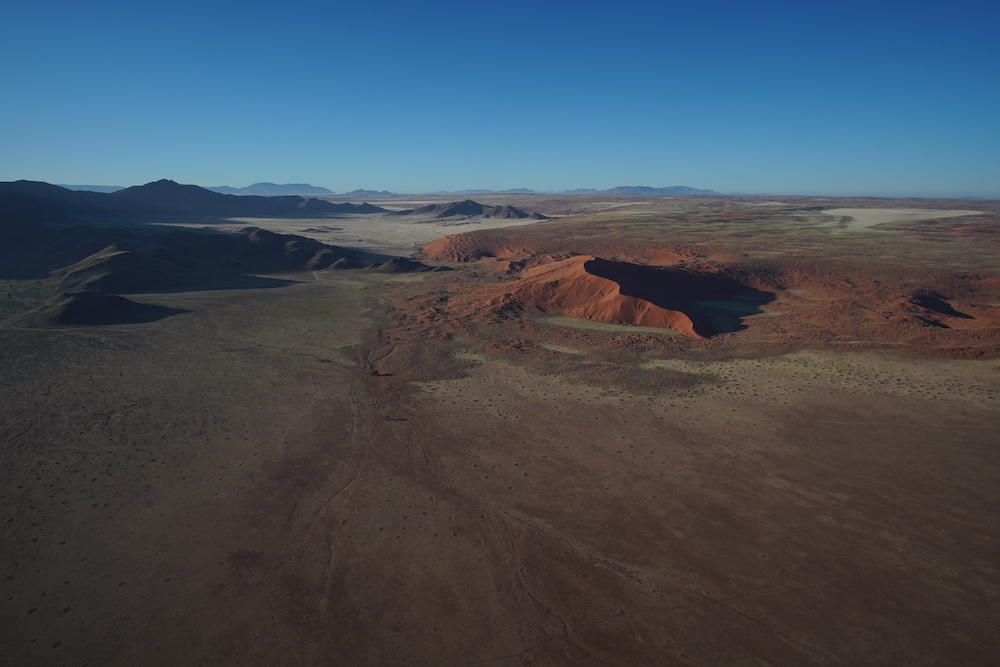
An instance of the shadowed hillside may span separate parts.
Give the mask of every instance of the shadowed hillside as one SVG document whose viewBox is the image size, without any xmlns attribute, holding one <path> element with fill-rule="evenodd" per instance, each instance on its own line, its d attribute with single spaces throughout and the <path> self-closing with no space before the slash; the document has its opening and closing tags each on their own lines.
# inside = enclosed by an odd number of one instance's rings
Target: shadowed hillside
<svg viewBox="0 0 1000 667">
<path fill-rule="evenodd" d="M 33 222 L 63 223 L 77 221 L 139 220 L 157 216 L 195 216 L 201 218 L 267 217 L 287 218 L 312 217 L 342 214 L 378 213 L 386 210 L 370 204 L 333 203 L 323 200 L 298 196 L 267 197 L 250 195 L 244 196 L 222 194 L 192 185 L 183 185 L 165 179 L 144 185 L 127 188 L 111 193 L 74 191 L 45 183 L 26 181 L 0 183 L 0 224 Z"/>
<path fill-rule="evenodd" d="M 156 305 L 138 303 L 120 296 L 86 290 L 64 293 L 50 299 L 39 306 L 12 320 L 11 324 L 22 327 L 40 327 L 74 325 L 134 324 L 151 322 L 188 311 Z"/>
<path fill-rule="evenodd" d="M 360 267 L 360 257 L 356 251 L 298 236 L 278 234 L 256 228 L 246 228 L 236 235 L 178 230 L 155 234 L 143 234 L 137 231 L 86 227 L 52 230 L 42 227 L 31 236 L 0 248 L 0 278 L 19 279 L 44 279 L 48 286 L 63 290 L 89 289 L 115 293 L 129 293 L 199 287 L 204 282 L 215 284 L 222 278 L 229 285 L 237 275 L 325 269 L 342 259 Z"/>
</svg>

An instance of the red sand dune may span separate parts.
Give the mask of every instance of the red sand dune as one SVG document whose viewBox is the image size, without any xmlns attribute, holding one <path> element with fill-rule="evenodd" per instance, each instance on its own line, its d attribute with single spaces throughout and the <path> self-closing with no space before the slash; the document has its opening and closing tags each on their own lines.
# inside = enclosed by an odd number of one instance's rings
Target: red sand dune
<svg viewBox="0 0 1000 667">
<path fill-rule="evenodd" d="M 596 275 L 590 265 L 599 260 L 592 256 L 579 256 L 525 270 L 515 289 L 493 298 L 491 306 L 515 300 L 527 307 L 533 307 L 547 313 L 559 314 L 606 323 L 638 325 L 671 329 L 693 338 L 704 338 L 695 329 L 694 322 L 685 313 L 660 307 L 644 299 L 622 294 L 620 284 L 614 280 Z"/>
<path fill-rule="evenodd" d="M 432 241 L 421 246 L 421 253 L 423 257 L 437 261 L 460 262 L 467 262 L 491 259 L 513 262 L 526 260 L 539 253 L 533 248 L 511 247 L 501 242 L 497 244 L 491 235 L 477 232 L 451 235 Z"/>
</svg>

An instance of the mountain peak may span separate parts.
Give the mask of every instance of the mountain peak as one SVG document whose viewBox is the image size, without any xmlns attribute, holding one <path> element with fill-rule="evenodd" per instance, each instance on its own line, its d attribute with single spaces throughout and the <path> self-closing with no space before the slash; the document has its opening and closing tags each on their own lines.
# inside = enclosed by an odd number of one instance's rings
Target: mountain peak
<svg viewBox="0 0 1000 667">
<path fill-rule="evenodd" d="M 267 182 L 258 182 L 246 187 L 238 188 L 227 186 L 219 186 L 205 188 L 211 191 L 223 194 L 269 196 L 291 196 L 295 195 L 302 196 L 331 195 L 335 193 L 324 187 L 315 186 L 305 183 L 279 184 Z"/>
</svg>

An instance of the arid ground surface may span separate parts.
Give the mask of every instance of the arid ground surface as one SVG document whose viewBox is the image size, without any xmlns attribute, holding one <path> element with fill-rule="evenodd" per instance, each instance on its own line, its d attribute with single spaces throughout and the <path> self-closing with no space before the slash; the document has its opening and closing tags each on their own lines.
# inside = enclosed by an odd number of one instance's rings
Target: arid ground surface
<svg viewBox="0 0 1000 667">
<path fill-rule="evenodd" d="M 997 664 L 1000 629 L 1000 209 L 996 202 L 913 200 L 506 197 L 499 201 L 553 217 L 536 223 L 465 220 L 442 239 L 439 221 L 378 230 L 379 216 L 346 216 L 340 221 L 260 221 L 259 226 L 345 245 L 353 231 L 368 233 L 365 250 L 390 254 L 422 243 L 421 260 L 452 271 L 387 275 L 349 269 L 273 275 L 275 287 L 133 294 L 132 301 L 175 309 L 175 315 L 132 325 L 26 327 L 19 314 L 48 296 L 36 281 L 9 280 L 0 331 L 0 525 L 0 656 L 17 665 L 722 665 Z"/>
</svg>

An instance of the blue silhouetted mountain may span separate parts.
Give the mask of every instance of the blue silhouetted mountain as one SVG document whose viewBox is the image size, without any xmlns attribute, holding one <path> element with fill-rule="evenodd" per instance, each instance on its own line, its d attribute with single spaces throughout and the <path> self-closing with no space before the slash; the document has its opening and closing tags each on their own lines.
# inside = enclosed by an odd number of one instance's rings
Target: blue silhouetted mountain
<svg viewBox="0 0 1000 667">
<path fill-rule="evenodd" d="M 601 191 L 601 194 L 645 195 L 705 195 L 718 194 L 711 190 L 694 188 L 686 186 L 653 187 L 645 186 L 619 186 L 607 190 Z"/>
<path fill-rule="evenodd" d="M 58 186 L 69 190 L 80 191 L 88 191 L 106 193 L 111 193 L 123 189 L 123 186 L 88 185 L 57 184 Z"/>
<path fill-rule="evenodd" d="M 593 188 L 581 188 L 565 191 L 561 194 L 608 194 L 631 195 L 707 195 L 718 194 L 711 190 L 694 188 L 686 186 L 652 187 L 647 186 L 619 186 L 614 188 L 602 190 L 598 190 Z"/>
<path fill-rule="evenodd" d="M 509 205 L 497 206 L 490 206 L 481 204 L 472 200 L 463 200 L 465 201 L 428 205 L 408 211 L 401 211 L 400 214 L 407 215 L 411 214 L 425 216 L 432 216 L 439 219 L 454 217 L 477 217 L 507 219 L 548 219 L 547 217 L 538 213 L 528 213 Z"/>
<path fill-rule="evenodd" d="M 458 191 L 451 191 L 432 193 L 430 194 L 457 194 L 461 195 L 478 194 L 539 194 L 537 191 L 526 188 L 514 188 L 510 189 L 501 190 L 479 189 L 469 189 Z"/>
<path fill-rule="evenodd" d="M 345 193 L 341 196 L 359 197 L 382 196 L 397 196 L 396 193 L 384 190 L 379 191 L 363 189 L 357 189 L 353 191 Z"/>
<path fill-rule="evenodd" d="M 206 187 L 205 189 L 222 194 L 241 195 L 274 196 L 303 195 L 313 196 L 318 195 L 330 195 L 334 194 L 330 189 L 308 184 L 277 184 L 266 182 L 260 182 L 241 188 L 226 186 Z"/>
</svg>

